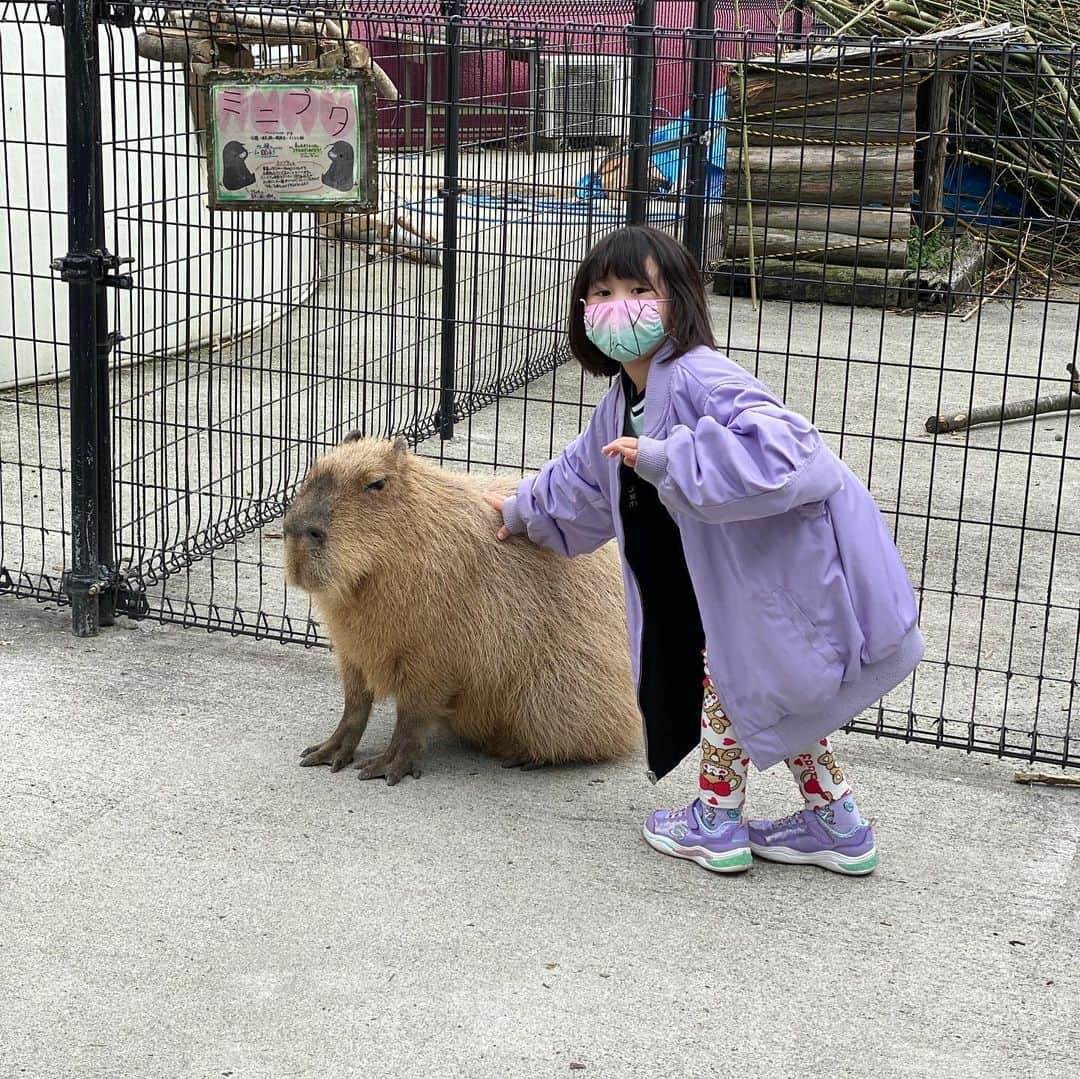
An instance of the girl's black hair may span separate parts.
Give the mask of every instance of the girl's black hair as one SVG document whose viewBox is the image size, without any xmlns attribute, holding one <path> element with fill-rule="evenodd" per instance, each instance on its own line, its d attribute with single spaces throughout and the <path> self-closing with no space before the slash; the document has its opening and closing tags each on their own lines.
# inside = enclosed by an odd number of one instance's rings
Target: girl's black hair
<svg viewBox="0 0 1080 1079">
<path fill-rule="evenodd" d="M 668 359 L 673 359 L 698 346 L 715 347 L 700 269 L 686 247 L 663 232 L 647 226 L 625 226 L 607 235 L 590 250 L 577 270 L 572 288 L 569 322 L 569 342 L 572 353 L 587 371 L 596 375 L 614 376 L 621 370 L 621 365 L 601 352 L 585 335 L 584 308 L 590 286 L 608 276 L 649 282 L 645 267 L 650 259 L 654 261 L 660 280 L 648 283 L 665 285 L 669 296 L 665 318 L 669 328 L 667 340 L 675 347 Z"/>
</svg>

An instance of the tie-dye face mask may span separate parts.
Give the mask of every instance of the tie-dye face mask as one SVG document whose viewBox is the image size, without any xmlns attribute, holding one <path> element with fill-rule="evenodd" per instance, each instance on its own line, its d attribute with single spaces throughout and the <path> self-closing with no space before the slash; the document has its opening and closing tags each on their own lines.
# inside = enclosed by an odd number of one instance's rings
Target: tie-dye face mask
<svg viewBox="0 0 1080 1079">
<path fill-rule="evenodd" d="M 656 299 L 608 301 L 586 305 L 584 311 L 584 324 L 586 336 L 603 354 L 620 363 L 632 362 L 651 352 L 666 336 Z"/>
</svg>

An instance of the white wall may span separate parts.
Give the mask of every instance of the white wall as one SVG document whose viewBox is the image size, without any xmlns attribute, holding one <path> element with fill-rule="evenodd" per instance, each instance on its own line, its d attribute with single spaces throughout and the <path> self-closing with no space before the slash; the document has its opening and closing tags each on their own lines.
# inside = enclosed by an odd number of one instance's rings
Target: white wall
<svg viewBox="0 0 1080 1079">
<path fill-rule="evenodd" d="M 224 339 L 278 318 L 307 293 L 316 275 L 311 215 L 210 214 L 205 199 L 205 169 L 192 127 L 181 67 L 143 60 L 135 52 L 135 30 L 110 28 L 101 30 L 103 135 L 106 206 L 106 240 L 111 253 L 133 256 L 134 292 L 109 291 L 110 329 L 120 329 L 126 339 L 113 360 L 128 364 L 189 349 L 216 338 Z M 3 25 L 0 44 L 0 388 L 62 378 L 68 373 L 68 288 L 50 268 L 51 259 L 67 251 L 64 70 L 61 28 L 27 22 Z"/>
</svg>

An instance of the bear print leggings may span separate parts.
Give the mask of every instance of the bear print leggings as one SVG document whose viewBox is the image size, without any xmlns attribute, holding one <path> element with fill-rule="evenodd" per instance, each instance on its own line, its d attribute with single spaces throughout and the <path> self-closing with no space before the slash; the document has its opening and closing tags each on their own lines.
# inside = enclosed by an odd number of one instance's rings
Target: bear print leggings
<svg viewBox="0 0 1080 1079">
<path fill-rule="evenodd" d="M 731 818 L 741 815 L 746 795 L 748 759 L 730 730 L 730 722 L 723 710 L 712 683 L 705 659 L 699 798 L 704 805 L 723 811 Z M 823 809 L 835 801 L 851 796 L 851 788 L 837 762 L 828 739 L 822 741 L 787 759 L 786 763 L 798 783 L 807 808 Z"/>
</svg>

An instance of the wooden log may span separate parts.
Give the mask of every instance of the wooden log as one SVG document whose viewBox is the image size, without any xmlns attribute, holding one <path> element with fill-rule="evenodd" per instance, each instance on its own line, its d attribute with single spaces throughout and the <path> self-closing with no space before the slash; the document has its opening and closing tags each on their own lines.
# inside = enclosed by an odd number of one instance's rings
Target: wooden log
<svg viewBox="0 0 1080 1079">
<path fill-rule="evenodd" d="M 959 411 L 929 417 L 925 423 L 925 430 L 931 434 L 947 433 L 983 424 L 1002 423 L 1021 418 L 1053 412 L 1080 409 L 1080 370 L 1074 363 L 1067 363 L 1066 368 L 1070 376 L 1070 387 L 1063 392 L 1043 395 L 1036 398 L 976 407 L 968 411 Z"/>
<path fill-rule="evenodd" d="M 748 142 L 752 146 L 770 145 L 787 146 L 796 143 L 828 142 L 837 145 L 855 145 L 914 142 L 916 135 L 916 113 L 913 109 L 907 112 L 875 112 L 869 115 L 852 113 L 826 116 L 806 116 L 802 114 L 780 114 L 773 118 L 755 119 L 747 125 Z"/>
<path fill-rule="evenodd" d="M 756 227 L 749 229 L 740 224 L 730 229 L 726 236 L 725 257 L 735 260 L 750 258 L 750 243 L 752 234 L 754 256 L 764 258 L 788 257 L 813 262 L 870 267 L 906 268 L 908 257 L 908 242 L 901 239 L 873 239 L 805 230 L 794 231 Z"/>
<path fill-rule="evenodd" d="M 342 40 L 345 36 L 342 20 L 320 15 L 308 17 L 297 15 L 246 13 L 233 11 L 214 12 L 213 21 L 217 30 L 236 33 L 248 30 L 258 33 L 260 38 L 285 38 L 299 43 L 304 39 L 316 38 Z"/>
<path fill-rule="evenodd" d="M 754 277 L 757 294 L 764 298 L 813 303 L 832 303 L 846 306 L 891 307 L 904 306 L 905 289 L 904 270 L 894 269 L 828 265 L 794 260 L 765 259 L 758 263 L 758 272 Z M 721 295 L 750 296 L 750 273 L 745 265 L 735 264 L 714 269 L 713 291 Z"/>
<path fill-rule="evenodd" d="M 773 107 L 769 105 L 758 108 L 747 113 L 747 123 L 758 127 L 776 122 L 801 123 L 804 118 L 815 123 L 830 122 L 834 116 L 851 116 L 853 125 L 864 122 L 867 117 L 882 113 L 890 115 L 917 111 L 917 90 L 909 87 L 905 93 L 884 91 L 871 94 L 847 95 L 822 101 L 808 107 Z M 727 122 L 731 128 L 741 128 L 742 118 L 737 109 L 729 113 Z"/>
<path fill-rule="evenodd" d="M 789 146 L 754 146 L 748 150 L 748 159 L 751 171 L 766 170 L 772 173 L 791 172 L 842 172 L 851 170 L 896 172 L 900 168 L 910 168 L 914 153 L 908 148 L 892 146 L 884 147 L 857 146 L 809 145 Z M 728 149 L 726 168 L 730 174 L 742 168 L 742 149 L 736 146 Z"/>
<path fill-rule="evenodd" d="M 1060 786 L 1080 788 L 1080 774 L 1073 775 L 1027 771 L 1023 772 L 1014 772 L 1013 781 L 1020 784 L 1029 785 L 1039 784 L 1043 785 Z"/>
<path fill-rule="evenodd" d="M 316 52 L 315 63 L 317 67 L 330 70 L 343 66 L 356 70 L 365 69 L 371 73 L 377 94 L 382 98 L 389 101 L 397 101 L 399 97 L 398 90 L 383 68 L 374 62 L 366 45 L 357 41 L 346 41 Z M 306 53 L 315 46 L 304 46 L 302 52 Z"/>
<path fill-rule="evenodd" d="M 854 94 L 877 94 L 909 88 L 913 90 L 933 71 L 894 68 L 876 64 L 873 68 L 845 68 L 841 76 L 817 71 L 802 71 L 750 77 L 746 84 L 745 100 L 742 89 L 741 74 L 736 68 L 729 78 L 729 99 L 741 107 L 743 100 L 749 112 L 763 107 L 774 108 L 780 105 L 804 105 L 826 101 Z"/>
<path fill-rule="evenodd" d="M 860 236 L 866 239 L 886 239 L 890 237 L 906 240 L 910 233 L 911 214 L 907 207 L 883 210 L 866 208 L 844 209 L 811 205 L 792 207 L 771 205 L 754 207 L 754 226 L 771 230 L 809 231 L 844 237 Z M 736 204 L 725 205 L 725 220 L 745 222 L 747 213 Z"/>
<path fill-rule="evenodd" d="M 791 206 L 806 204 L 828 205 L 839 208 L 857 208 L 866 204 L 903 205 L 910 202 L 914 184 L 911 170 L 906 168 L 898 171 L 876 170 L 865 172 L 855 169 L 829 171 L 785 172 L 770 173 L 766 168 L 752 171 L 750 177 L 750 194 L 756 213 L 760 214 L 766 202 Z M 746 204 L 747 187 L 743 173 L 728 172 L 730 201 Z"/>
<path fill-rule="evenodd" d="M 808 86 L 804 81 L 796 91 L 783 85 L 769 86 L 745 102 L 745 114 L 749 117 L 783 114 L 813 114 L 847 112 L 901 111 L 901 107 L 913 107 L 921 80 L 913 78 L 901 80 L 891 78 L 872 83 L 814 82 Z M 729 88 L 729 118 L 736 121 L 742 117 L 744 104 L 739 96 L 737 85 Z"/>
<path fill-rule="evenodd" d="M 147 31 L 138 35 L 136 43 L 138 56 L 163 63 L 212 65 L 217 57 L 217 51 L 214 45 L 209 39 L 190 36 L 186 34 L 171 34 L 158 31 Z"/>
<path fill-rule="evenodd" d="M 349 66 L 355 69 L 364 68 L 370 71 L 373 77 L 377 93 L 386 101 L 399 101 L 399 91 L 385 70 L 373 60 L 366 45 L 360 42 L 349 40 L 345 46 L 349 61 Z"/>
<path fill-rule="evenodd" d="M 807 108 L 786 110 L 778 115 L 801 118 L 801 117 L 830 118 L 835 115 L 852 115 L 858 117 L 865 117 L 876 112 L 897 113 L 915 111 L 917 107 L 917 88 L 913 86 L 891 91 L 884 91 L 858 95 L 846 95 L 839 99 L 834 98 L 817 103 Z"/>
</svg>

